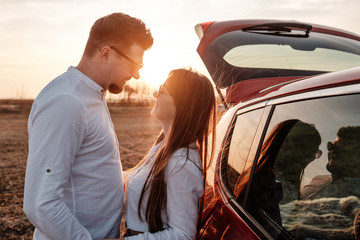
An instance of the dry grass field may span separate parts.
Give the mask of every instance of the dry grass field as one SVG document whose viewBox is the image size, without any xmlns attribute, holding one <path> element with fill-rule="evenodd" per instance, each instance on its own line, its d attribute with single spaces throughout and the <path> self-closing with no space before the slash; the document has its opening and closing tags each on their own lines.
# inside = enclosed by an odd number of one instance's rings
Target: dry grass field
<svg viewBox="0 0 360 240">
<path fill-rule="evenodd" d="M 12 102 L 0 102 L 0 239 L 32 239 L 33 227 L 26 217 L 22 210 L 24 181 L 28 148 L 27 119 L 32 102 L 10 101 Z M 110 110 L 120 145 L 121 158 L 123 169 L 125 170 L 133 166 L 144 156 L 151 146 L 161 129 L 159 122 L 150 116 L 151 107 L 129 107 L 109 106 Z"/>
</svg>

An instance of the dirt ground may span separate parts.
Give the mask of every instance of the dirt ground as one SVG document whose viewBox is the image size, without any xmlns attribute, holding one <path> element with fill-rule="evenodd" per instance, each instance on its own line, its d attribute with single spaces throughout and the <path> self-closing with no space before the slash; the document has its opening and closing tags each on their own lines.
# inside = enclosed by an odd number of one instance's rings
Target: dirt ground
<svg viewBox="0 0 360 240">
<path fill-rule="evenodd" d="M 24 181 L 28 149 L 27 121 L 30 105 L 4 105 L 0 104 L 0 239 L 12 240 L 13 239 L 32 239 L 33 227 L 26 217 L 22 210 Z M 144 156 L 151 146 L 161 129 L 159 122 L 150 115 L 151 108 L 147 107 L 110 107 L 110 110 L 120 145 L 121 158 L 123 169 L 125 170 L 133 166 Z"/>
</svg>

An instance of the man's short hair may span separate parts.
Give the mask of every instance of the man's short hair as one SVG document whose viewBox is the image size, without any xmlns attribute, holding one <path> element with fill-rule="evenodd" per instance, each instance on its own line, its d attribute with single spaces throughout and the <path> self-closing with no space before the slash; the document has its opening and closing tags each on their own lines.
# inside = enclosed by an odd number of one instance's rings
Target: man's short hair
<svg viewBox="0 0 360 240">
<path fill-rule="evenodd" d="M 360 144 L 360 126 L 349 126 L 345 127 L 342 127 L 338 130 L 337 135 L 344 141 L 348 141 L 357 142 L 357 144 Z"/>
<path fill-rule="evenodd" d="M 144 22 L 139 19 L 135 18 L 123 13 L 113 13 L 97 20 L 92 26 L 86 46 L 84 54 L 90 57 L 97 51 L 102 47 L 108 45 L 117 45 L 118 47 L 125 48 L 130 46 L 135 43 L 140 45 L 144 50 L 148 50 L 153 44 L 153 38 L 149 29 L 147 29 Z"/>
</svg>

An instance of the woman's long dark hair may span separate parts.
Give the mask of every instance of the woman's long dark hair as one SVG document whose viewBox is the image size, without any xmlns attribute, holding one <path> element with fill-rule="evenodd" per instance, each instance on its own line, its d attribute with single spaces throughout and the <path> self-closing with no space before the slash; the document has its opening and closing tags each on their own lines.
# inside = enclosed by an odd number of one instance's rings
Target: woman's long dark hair
<svg viewBox="0 0 360 240">
<path fill-rule="evenodd" d="M 165 143 L 159 148 L 157 156 L 146 180 L 140 196 L 138 208 L 139 218 L 142 220 L 140 208 L 145 192 L 149 191 L 149 197 L 146 208 L 145 217 L 151 233 L 163 230 L 163 223 L 161 217 L 161 210 L 165 208 L 167 197 L 166 195 L 165 168 L 170 158 L 177 149 L 184 148 L 188 148 L 190 144 L 196 143 L 198 149 L 201 157 L 201 165 L 200 169 L 203 174 L 203 178 L 204 182 L 206 170 L 211 163 L 213 156 L 216 120 L 216 104 L 213 86 L 208 78 L 191 70 L 181 69 L 177 69 L 170 72 L 168 79 L 166 81 L 168 89 L 174 100 L 176 108 L 175 118 L 168 137 Z M 158 138 L 155 144 L 159 143 L 160 141 L 164 140 L 164 133 L 161 133 Z M 141 165 L 147 159 L 143 159 L 135 168 Z M 208 140 L 211 132 L 211 144 L 210 146 Z"/>
</svg>

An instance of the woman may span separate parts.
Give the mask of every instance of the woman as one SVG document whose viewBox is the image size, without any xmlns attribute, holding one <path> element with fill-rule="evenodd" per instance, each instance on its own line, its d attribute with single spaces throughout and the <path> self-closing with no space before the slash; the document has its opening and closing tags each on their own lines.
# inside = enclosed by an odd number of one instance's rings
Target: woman
<svg viewBox="0 0 360 240">
<path fill-rule="evenodd" d="M 208 136 L 210 132 L 214 132 L 216 121 L 216 105 L 213 87 L 206 77 L 191 70 L 179 69 L 170 72 L 169 77 L 154 95 L 157 99 L 151 114 L 162 123 L 162 131 L 148 155 L 136 166 L 130 172 L 125 179 L 126 203 L 126 211 L 125 216 L 127 227 L 126 239 L 194 239 L 196 234 L 198 217 L 202 210 L 202 203 L 201 199 L 204 193 L 205 170 L 211 162 L 213 150 L 208 148 Z M 211 140 L 214 141 L 214 133 Z"/>
</svg>

